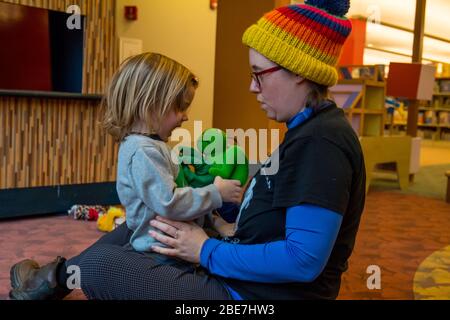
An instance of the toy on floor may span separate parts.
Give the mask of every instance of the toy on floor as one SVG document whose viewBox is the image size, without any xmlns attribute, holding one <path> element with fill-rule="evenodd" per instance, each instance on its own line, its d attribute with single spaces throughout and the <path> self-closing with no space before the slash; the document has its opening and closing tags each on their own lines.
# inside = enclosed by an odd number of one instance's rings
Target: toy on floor
<svg viewBox="0 0 450 320">
<path fill-rule="evenodd" d="M 108 207 L 96 205 L 73 205 L 68 211 L 68 215 L 73 217 L 75 220 L 96 221 L 98 220 L 99 215 L 103 214 L 108 211 Z"/>
<path fill-rule="evenodd" d="M 114 230 L 117 226 L 124 222 L 125 222 L 125 212 L 122 208 L 116 207 L 110 207 L 106 213 L 99 216 L 99 218 L 97 221 L 97 226 L 100 231 L 106 232 L 110 232 Z"/>
</svg>

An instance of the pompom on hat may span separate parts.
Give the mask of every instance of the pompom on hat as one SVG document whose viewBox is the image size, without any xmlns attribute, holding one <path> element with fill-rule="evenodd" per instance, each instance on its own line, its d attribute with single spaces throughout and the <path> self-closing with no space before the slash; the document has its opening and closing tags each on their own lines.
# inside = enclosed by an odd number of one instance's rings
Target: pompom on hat
<svg viewBox="0 0 450 320">
<path fill-rule="evenodd" d="M 351 23 L 345 16 L 350 7 L 350 0 L 306 0 L 304 4 L 291 5 L 278 8 L 266 14 L 255 24 L 251 26 L 244 32 L 242 40 L 244 44 L 254 49 L 272 61 L 296 74 L 322 85 L 331 86 L 337 84 L 338 76 L 336 68 L 344 43 L 351 31 L 352 27 Z"/>
</svg>

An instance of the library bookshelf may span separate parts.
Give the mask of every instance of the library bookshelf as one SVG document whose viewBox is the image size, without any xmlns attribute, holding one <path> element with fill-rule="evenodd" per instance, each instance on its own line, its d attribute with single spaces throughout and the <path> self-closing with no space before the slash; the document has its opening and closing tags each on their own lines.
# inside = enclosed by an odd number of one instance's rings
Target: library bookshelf
<svg viewBox="0 0 450 320">
<path fill-rule="evenodd" d="M 418 120 L 418 129 L 417 136 L 426 139 L 450 141 L 450 78 L 438 78 L 435 80 L 434 93 L 431 101 L 423 101 L 419 107 Z M 406 134 L 406 128 L 407 110 L 400 118 L 399 116 L 393 117 L 387 116 L 386 127 L 390 133 L 402 134 Z"/>
<path fill-rule="evenodd" d="M 366 172 L 366 193 L 376 170 L 380 170 L 380 165 L 394 163 L 400 189 L 407 189 L 409 182 L 409 176 L 411 172 L 411 162 L 412 140 L 409 136 L 384 136 L 386 117 L 385 99 L 386 85 L 384 74 L 384 66 L 378 65 L 371 66 L 351 65 L 338 68 L 340 75 L 339 83 L 330 89 L 330 95 L 339 107 L 343 109 L 351 125 L 359 137 L 365 160 Z"/>
<path fill-rule="evenodd" d="M 380 73 L 378 66 L 341 66 L 339 69 L 341 74 L 341 78 L 336 86 L 330 88 L 330 94 L 338 106 L 342 108 L 353 128 L 359 136 L 382 136 L 384 131 L 384 125 L 386 116 L 385 105 L 385 83 L 384 78 Z"/>
</svg>

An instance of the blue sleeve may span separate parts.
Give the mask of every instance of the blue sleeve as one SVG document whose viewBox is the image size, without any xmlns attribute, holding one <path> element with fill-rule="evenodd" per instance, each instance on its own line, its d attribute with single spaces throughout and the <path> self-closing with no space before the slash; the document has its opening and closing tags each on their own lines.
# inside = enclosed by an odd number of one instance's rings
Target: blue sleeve
<svg viewBox="0 0 450 320">
<path fill-rule="evenodd" d="M 201 251 L 201 265 L 206 268 L 212 273 L 223 277 L 250 281 L 270 283 L 295 282 L 313 282 L 320 274 L 326 265 L 338 234 L 342 220 L 342 215 L 318 206 L 304 204 L 287 209 L 286 218 L 286 233 L 285 240 L 263 244 L 247 245 L 227 243 L 214 239 L 208 239 L 204 244 Z"/>
</svg>

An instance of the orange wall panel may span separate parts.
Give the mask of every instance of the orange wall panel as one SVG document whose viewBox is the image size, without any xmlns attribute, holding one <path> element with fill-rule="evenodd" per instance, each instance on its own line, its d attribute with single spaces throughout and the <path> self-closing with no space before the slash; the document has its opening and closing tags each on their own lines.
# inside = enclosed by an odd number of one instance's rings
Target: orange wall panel
<svg viewBox="0 0 450 320">
<path fill-rule="evenodd" d="M 349 37 L 344 44 L 342 54 L 339 61 L 338 65 L 362 65 L 363 61 L 364 51 L 366 39 L 366 20 L 358 18 L 357 19 L 351 18 L 350 20 L 352 24 L 352 31 Z"/>
</svg>

